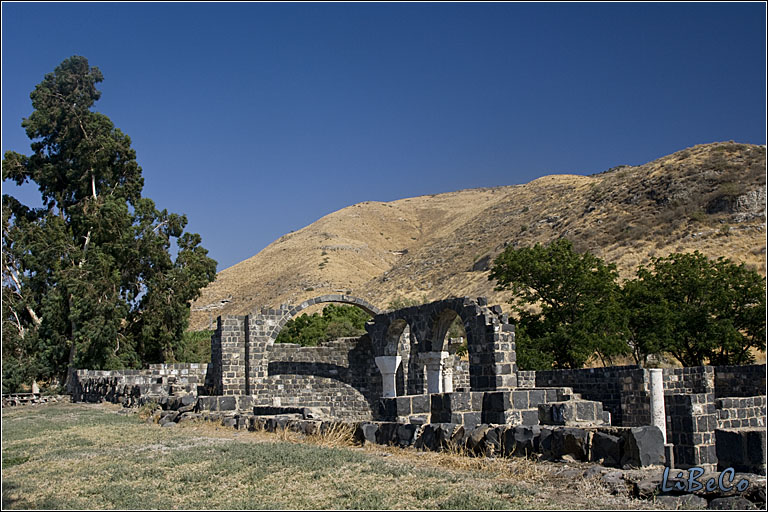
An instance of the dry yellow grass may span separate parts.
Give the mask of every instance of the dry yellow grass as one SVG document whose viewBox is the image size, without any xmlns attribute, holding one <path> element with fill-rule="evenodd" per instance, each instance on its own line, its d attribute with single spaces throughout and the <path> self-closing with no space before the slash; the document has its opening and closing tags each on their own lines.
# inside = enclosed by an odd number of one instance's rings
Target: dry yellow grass
<svg viewBox="0 0 768 512">
<path fill-rule="evenodd" d="M 522 460 L 475 458 L 456 453 L 436 453 L 380 446 L 336 446 L 349 441 L 349 432 L 339 428 L 320 436 L 301 437 L 289 432 L 272 433 L 237 431 L 206 422 L 183 423 L 172 429 L 139 421 L 136 415 L 115 414 L 120 410 L 110 405 L 60 403 L 47 405 L 2 409 L 3 509 L 428 509 L 560 509 L 564 508 L 605 509 L 652 508 L 652 503 L 608 494 L 590 482 L 583 482 L 578 469 L 570 476 L 561 475 L 562 465 Z"/>
<path fill-rule="evenodd" d="M 765 211 L 765 147 L 742 144 L 716 143 L 692 147 L 641 166 L 620 168 L 590 176 L 566 175 L 546 176 L 523 185 L 468 190 L 403 199 L 387 203 L 364 202 L 339 210 L 296 232 L 285 235 L 254 256 L 220 272 L 193 305 L 191 329 L 204 329 L 220 314 L 244 314 L 260 306 L 293 303 L 328 293 L 350 293 L 383 308 L 397 298 L 436 300 L 451 296 L 488 296 L 491 303 L 506 303 L 509 294 L 494 291 L 486 270 L 472 271 L 473 265 L 484 257 L 493 258 L 508 244 L 524 246 L 547 242 L 562 236 L 571 239 L 579 250 L 589 250 L 608 261 L 616 263 L 623 278 L 632 277 L 636 266 L 671 253 L 699 251 L 711 257 L 724 256 L 750 265 L 765 275 L 765 216 L 740 221 L 737 213 L 704 211 L 720 195 L 731 193 L 762 193 L 759 211 Z M 201 312 L 202 307 L 219 304 L 222 299 L 230 300 L 220 308 Z"/>
</svg>

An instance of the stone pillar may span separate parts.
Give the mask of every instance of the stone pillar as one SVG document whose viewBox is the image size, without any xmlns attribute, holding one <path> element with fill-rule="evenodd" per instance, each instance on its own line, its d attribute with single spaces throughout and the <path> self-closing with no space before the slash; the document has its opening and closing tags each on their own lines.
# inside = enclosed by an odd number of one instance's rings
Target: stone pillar
<svg viewBox="0 0 768 512">
<path fill-rule="evenodd" d="M 375 361 L 382 375 L 382 394 L 383 398 L 396 397 L 396 373 L 402 359 L 402 356 L 380 356 L 375 358 Z"/>
<path fill-rule="evenodd" d="M 449 366 L 443 368 L 443 393 L 449 393 L 453 392 L 453 368 Z"/>
<path fill-rule="evenodd" d="M 428 394 L 444 392 L 443 372 L 444 362 L 450 355 L 448 352 L 427 352 L 421 354 L 421 361 L 423 361 L 426 366 Z"/>
<path fill-rule="evenodd" d="M 658 427 L 661 431 L 664 439 L 664 443 L 667 443 L 665 403 L 663 384 L 663 373 L 662 369 L 649 369 L 650 380 L 649 391 L 650 398 L 651 420 L 651 425 Z"/>
</svg>

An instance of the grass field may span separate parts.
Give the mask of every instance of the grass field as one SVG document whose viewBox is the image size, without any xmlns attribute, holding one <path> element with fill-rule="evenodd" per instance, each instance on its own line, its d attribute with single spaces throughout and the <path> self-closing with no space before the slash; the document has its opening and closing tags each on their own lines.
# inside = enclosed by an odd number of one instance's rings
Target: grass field
<svg viewBox="0 0 768 512">
<path fill-rule="evenodd" d="M 638 508 L 649 508 L 652 504 L 608 494 L 593 481 L 576 479 L 558 481 L 544 465 L 520 459 L 490 459 L 372 446 L 344 446 L 343 438 L 298 438 L 298 434 L 237 431 L 207 423 L 186 423 L 171 429 L 141 422 L 136 414 L 118 414 L 118 406 L 59 403 L 46 405 L 8 408 L 2 410 L 2 504 L 4 509 L 418 509 Z"/>
</svg>

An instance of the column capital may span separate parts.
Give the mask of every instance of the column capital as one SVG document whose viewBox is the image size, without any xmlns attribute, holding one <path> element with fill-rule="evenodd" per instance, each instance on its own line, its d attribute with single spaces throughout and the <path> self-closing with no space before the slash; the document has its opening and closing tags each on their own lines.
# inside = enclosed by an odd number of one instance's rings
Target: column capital
<svg viewBox="0 0 768 512">
<path fill-rule="evenodd" d="M 445 362 L 450 356 L 449 352 L 442 351 L 440 352 L 434 351 L 432 352 L 423 352 L 419 354 L 420 361 L 428 366 L 443 366 Z"/>
</svg>

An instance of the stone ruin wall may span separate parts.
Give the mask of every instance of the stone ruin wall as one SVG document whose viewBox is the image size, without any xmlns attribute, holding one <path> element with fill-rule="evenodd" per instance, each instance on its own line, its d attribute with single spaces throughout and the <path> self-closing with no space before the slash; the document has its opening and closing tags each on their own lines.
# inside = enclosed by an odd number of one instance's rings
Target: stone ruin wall
<svg viewBox="0 0 768 512">
<path fill-rule="evenodd" d="M 209 378 L 211 363 L 176 363 L 174 364 L 151 364 L 148 369 L 138 370 L 76 370 L 71 392 L 73 402 L 100 402 L 104 400 L 116 403 L 122 402 L 129 406 L 137 404 L 140 397 L 154 395 L 208 395 L 208 387 L 211 383 Z"/>
<path fill-rule="evenodd" d="M 663 369 L 663 378 L 667 424 L 667 441 L 674 445 L 675 463 L 682 468 L 696 465 L 711 466 L 718 463 L 716 436 L 719 429 L 766 428 L 766 364 L 736 366 L 709 366 Z M 585 399 L 599 401 L 610 411 L 613 425 L 629 427 L 650 424 L 649 370 L 633 366 L 617 367 L 519 372 L 518 379 L 525 387 L 568 386 Z"/>
<path fill-rule="evenodd" d="M 286 321 L 317 301 L 308 301 L 298 306 L 264 309 L 249 315 L 220 317 L 212 341 L 212 360 L 211 364 L 151 365 L 149 369 L 106 372 L 79 370 L 73 392 L 73 401 L 109 400 L 135 406 L 141 396 L 212 395 L 210 410 L 253 407 L 286 409 L 314 408 L 329 417 L 345 420 L 417 421 L 421 418 L 466 424 L 491 423 L 538 424 L 537 404 L 520 405 L 524 389 L 539 397 L 539 389 L 558 389 L 558 397 L 573 393 L 575 399 L 597 402 L 603 409 L 594 413 L 596 422 L 603 411 L 610 413 L 610 423 L 615 427 L 636 427 L 650 424 L 649 371 L 635 366 L 541 371 L 516 371 L 513 327 L 497 305 L 491 309 L 482 300 L 449 299 L 391 312 L 379 312 L 367 326 L 368 334 L 358 338 L 342 338 L 317 347 L 273 343 Z M 672 444 L 677 467 L 714 466 L 718 460 L 718 438 L 745 437 L 733 446 L 746 446 L 747 429 L 761 429 L 764 442 L 766 418 L 765 365 L 663 369 L 663 377 L 667 422 L 667 442 Z M 453 393 L 445 393 L 445 400 L 420 400 L 429 397 L 423 354 L 445 354 L 443 336 L 454 316 L 460 316 L 469 340 L 469 359 L 464 361 L 452 354 L 439 358 L 443 367 L 452 369 Z M 403 360 L 394 377 L 397 399 L 383 398 L 382 375 L 375 360 L 398 355 Z M 327 296 L 320 299 L 351 303 L 358 299 L 344 296 Z M 463 392 L 469 398 L 465 407 L 459 404 Z M 232 404 L 218 403 L 230 396 Z"/>
</svg>

